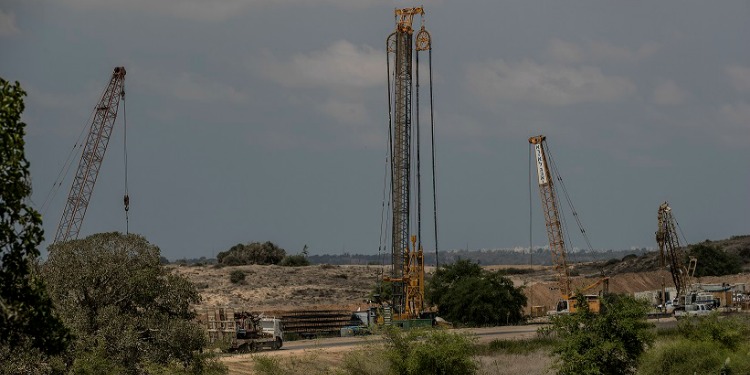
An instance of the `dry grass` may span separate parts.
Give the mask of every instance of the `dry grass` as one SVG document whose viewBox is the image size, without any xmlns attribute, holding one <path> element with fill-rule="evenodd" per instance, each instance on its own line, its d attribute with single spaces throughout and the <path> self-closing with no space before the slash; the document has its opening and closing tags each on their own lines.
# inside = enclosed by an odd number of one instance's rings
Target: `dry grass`
<svg viewBox="0 0 750 375">
<path fill-rule="evenodd" d="M 489 355 L 485 355 L 477 357 L 480 366 L 478 374 L 483 375 L 493 375 L 497 374 L 508 375 L 542 375 L 555 373 L 551 368 L 553 361 L 548 351 L 541 350 L 525 354 L 508 354 L 500 353 Z"/>
</svg>

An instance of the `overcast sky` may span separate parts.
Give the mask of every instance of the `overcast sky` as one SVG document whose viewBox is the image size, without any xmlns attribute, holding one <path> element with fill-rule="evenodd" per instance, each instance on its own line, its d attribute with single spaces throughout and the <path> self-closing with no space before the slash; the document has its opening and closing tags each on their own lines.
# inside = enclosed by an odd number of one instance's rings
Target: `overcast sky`
<svg viewBox="0 0 750 375">
<path fill-rule="evenodd" d="M 26 92 L 27 148 L 34 188 L 33 202 L 43 213 L 47 240 L 54 237 L 76 165 L 51 203 L 42 206 L 81 130 L 90 126 L 90 115 L 116 65 L 126 67 L 126 98 L 131 232 L 142 234 L 170 258 L 211 256 L 238 243 L 269 240 L 296 254 L 307 244 L 311 253 L 378 253 L 387 133 L 385 39 L 394 27 L 393 9 L 423 3 L 364 0 L 3 0 L 0 4 L 0 77 L 20 81 Z M 433 54 L 439 234 L 440 249 L 524 247 L 529 245 L 529 136 L 545 133 L 563 179 L 595 249 L 655 248 L 656 212 L 660 203 L 668 200 L 689 243 L 750 233 L 750 3 L 746 1 L 549 1 L 424 1 L 426 26 L 433 36 Z M 119 116 L 80 235 L 126 230 L 121 198 L 124 192 L 123 111 Z M 531 187 L 533 245 L 547 245 L 536 185 Z M 423 224 L 425 249 L 434 250 L 431 221 Z M 573 246 L 585 247 L 572 225 Z"/>
</svg>

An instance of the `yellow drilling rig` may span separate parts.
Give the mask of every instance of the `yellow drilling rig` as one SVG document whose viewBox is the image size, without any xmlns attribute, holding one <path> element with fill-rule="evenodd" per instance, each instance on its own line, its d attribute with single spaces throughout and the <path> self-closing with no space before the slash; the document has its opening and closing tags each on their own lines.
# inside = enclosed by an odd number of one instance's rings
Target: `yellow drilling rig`
<svg viewBox="0 0 750 375">
<path fill-rule="evenodd" d="M 419 320 L 425 311 L 424 290 L 424 255 L 421 232 L 422 215 L 421 210 L 421 176 L 419 102 L 420 96 L 419 55 L 427 51 L 429 66 L 429 108 L 432 139 L 434 144 L 434 130 L 432 112 L 431 36 L 424 26 L 424 9 L 420 7 L 395 9 L 395 30 L 387 37 L 386 44 L 388 67 L 389 136 L 391 231 L 391 273 L 382 280 L 391 283 L 392 298 L 384 315 L 385 324 Z M 434 150 L 433 146 L 432 161 L 433 197 L 435 224 L 437 212 L 434 196 Z M 416 33 L 413 27 L 415 16 L 421 19 L 421 27 Z M 435 245 L 437 253 L 437 229 L 435 229 Z M 416 94 L 411 93 L 416 87 Z"/>
</svg>

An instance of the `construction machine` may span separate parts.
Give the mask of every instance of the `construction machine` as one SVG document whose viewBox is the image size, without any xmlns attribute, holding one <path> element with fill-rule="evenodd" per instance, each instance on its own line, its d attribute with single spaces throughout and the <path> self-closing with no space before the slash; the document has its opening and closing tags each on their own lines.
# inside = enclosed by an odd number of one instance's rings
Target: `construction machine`
<svg viewBox="0 0 750 375">
<path fill-rule="evenodd" d="M 583 288 L 574 291 L 572 287 L 570 271 L 567 258 L 567 253 L 561 219 L 561 210 L 558 202 L 547 153 L 546 136 L 540 135 L 529 138 L 529 143 L 534 146 L 536 167 L 540 194 L 553 266 L 557 274 L 557 280 L 560 296 L 556 309 L 552 314 L 571 313 L 576 311 L 576 293 L 583 293 L 588 303 L 589 310 L 599 313 L 601 305 L 599 294 L 592 294 L 589 292 L 601 288 L 601 293 L 608 293 L 609 278 L 603 277 L 594 283 Z M 557 176 L 558 181 L 562 180 Z M 581 232 L 585 234 L 582 228 Z"/>
<path fill-rule="evenodd" d="M 386 39 L 389 108 L 389 144 L 391 197 L 391 260 L 392 268 L 389 276 L 383 277 L 383 281 L 391 282 L 392 298 L 389 305 L 383 307 L 383 321 L 387 324 L 417 324 L 424 312 L 424 255 L 421 236 L 421 187 L 419 103 L 420 91 L 419 66 L 419 52 L 429 52 L 430 102 L 430 115 L 432 110 L 431 36 L 424 26 L 424 7 L 395 9 L 396 28 Z M 413 27 L 414 17 L 421 17 L 422 24 L 416 35 Z M 434 187 L 434 155 L 433 151 L 433 191 Z M 412 220 L 412 214 L 416 214 L 416 223 Z M 437 228 L 435 232 L 437 252 Z M 416 168 L 411 167 L 415 160 Z M 415 87 L 416 93 L 411 95 Z"/>
<path fill-rule="evenodd" d="M 657 217 L 658 223 L 658 229 L 656 233 L 656 241 L 659 247 L 660 253 L 660 262 L 662 269 L 668 269 L 671 275 L 677 294 L 674 300 L 673 304 L 676 310 L 680 310 L 680 307 L 692 302 L 689 296 L 694 294 L 691 286 L 697 264 L 697 258 L 693 257 L 688 257 L 684 250 L 680 245 L 678 235 L 676 229 L 676 222 L 671 208 L 666 201 L 659 206 Z M 666 307 L 666 289 L 663 275 L 662 277 L 662 301 L 661 305 Z M 689 260 L 686 265 L 685 259 Z"/>
<path fill-rule="evenodd" d="M 76 173 L 66 203 L 64 211 L 59 223 L 54 240 L 55 243 L 77 238 L 83 222 L 109 141 L 118 112 L 121 100 L 125 97 L 124 82 L 126 72 L 124 67 L 115 67 L 108 85 L 94 110 L 93 120 L 87 136 Z M 126 215 L 129 208 L 129 197 L 126 190 L 124 200 Z"/>
<path fill-rule="evenodd" d="M 253 352 L 265 347 L 275 350 L 280 349 L 283 345 L 283 332 L 281 320 L 273 317 L 265 317 L 259 314 L 243 311 L 237 311 L 232 308 L 220 308 L 206 309 L 198 318 L 206 329 L 209 343 L 214 344 L 227 351 Z"/>
</svg>

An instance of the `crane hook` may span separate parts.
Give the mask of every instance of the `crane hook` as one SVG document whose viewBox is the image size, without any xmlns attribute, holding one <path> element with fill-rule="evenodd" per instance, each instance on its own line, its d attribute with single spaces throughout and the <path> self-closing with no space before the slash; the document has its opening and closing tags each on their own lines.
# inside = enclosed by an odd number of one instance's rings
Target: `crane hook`
<svg viewBox="0 0 750 375">
<path fill-rule="evenodd" d="M 129 195 L 127 194 L 125 194 L 123 200 L 125 208 L 125 211 L 128 212 L 129 210 L 129 201 L 130 203 Z"/>
</svg>

